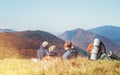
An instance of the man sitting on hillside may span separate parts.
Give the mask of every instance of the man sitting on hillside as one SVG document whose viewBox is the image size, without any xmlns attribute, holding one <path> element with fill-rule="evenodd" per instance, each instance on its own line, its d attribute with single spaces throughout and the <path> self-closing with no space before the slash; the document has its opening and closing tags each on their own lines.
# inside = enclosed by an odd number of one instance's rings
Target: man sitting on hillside
<svg viewBox="0 0 120 75">
<path fill-rule="evenodd" d="M 77 57 L 78 56 L 84 57 L 88 57 L 89 55 L 87 52 L 76 47 L 74 47 L 70 41 L 66 41 L 64 45 L 65 52 L 64 52 L 63 56 L 63 60 L 65 60 Z"/>
<path fill-rule="evenodd" d="M 77 53 L 77 51 L 72 49 L 72 45 L 73 46 L 71 42 L 70 41 L 66 41 L 64 45 L 65 53 L 63 55 L 63 60 L 72 59 L 70 58 L 76 57 Z"/>
<path fill-rule="evenodd" d="M 57 54 L 49 52 L 47 48 L 48 48 L 48 42 L 46 41 L 44 41 L 37 52 L 37 56 L 39 60 L 40 60 L 46 56 L 55 56 Z"/>
</svg>

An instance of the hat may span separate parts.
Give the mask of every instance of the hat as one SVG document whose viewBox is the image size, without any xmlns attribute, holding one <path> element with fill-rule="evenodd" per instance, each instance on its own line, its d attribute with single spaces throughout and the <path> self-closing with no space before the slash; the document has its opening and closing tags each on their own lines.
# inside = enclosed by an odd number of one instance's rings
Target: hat
<svg viewBox="0 0 120 75">
<path fill-rule="evenodd" d="M 44 41 L 41 46 L 44 47 L 46 47 L 48 44 L 48 42 L 46 41 Z"/>
</svg>

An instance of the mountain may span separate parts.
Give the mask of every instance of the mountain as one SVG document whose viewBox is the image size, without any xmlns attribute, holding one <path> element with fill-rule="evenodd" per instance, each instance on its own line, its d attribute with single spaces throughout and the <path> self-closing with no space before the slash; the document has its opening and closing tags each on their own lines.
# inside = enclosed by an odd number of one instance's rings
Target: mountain
<svg viewBox="0 0 120 75">
<path fill-rule="evenodd" d="M 0 32 L 14 32 L 14 30 L 8 29 L 0 29 Z"/>
<path fill-rule="evenodd" d="M 120 46 L 115 43 L 112 41 L 103 36 L 96 34 L 95 34 L 91 32 L 86 31 L 82 29 L 79 28 L 74 30 L 64 32 L 63 34 L 59 35 L 59 39 L 60 38 L 64 40 L 69 40 L 76 46 L 82 49 L 87 50 L 87 46 L 91 43 L 93 42 L 94 38 L 96 38 L 96 37 L 100 39 L 105 45 L 107 50 L 110 50 L 116 52 L 116 54 L 120 56 Z"/>
<path fill-rule="evenodd" d="M 101 35 L 111 40 L 120 45 L 120 27 L 112 26 L 113 25 L 110 25 L 106 26 L 98 27 L 93 29 L 87 30 L 96 34 L 97 34 Z"/>
<path fill-rule="evenodd" d="M 59 51 L 63 50 L 63 47 L 64 41 L 53 35 L 47 32 L 43 31 L 32 31 L 28 30 L 30 31 L 13 32 L 8 32 L 0 33 L 0 57 L 2 58 L 9 57 L 13 57 L 11 56 L 15 57 L 16 54 L 16 57 L 28 58 L 32 57 L 36 57 L 36 53 L 40 46 L 43 41 L 47 41 L 49 42 L 49 46 L 52 45 L 56 45 L 57 47 L 57 51 Z"/>
</svg>

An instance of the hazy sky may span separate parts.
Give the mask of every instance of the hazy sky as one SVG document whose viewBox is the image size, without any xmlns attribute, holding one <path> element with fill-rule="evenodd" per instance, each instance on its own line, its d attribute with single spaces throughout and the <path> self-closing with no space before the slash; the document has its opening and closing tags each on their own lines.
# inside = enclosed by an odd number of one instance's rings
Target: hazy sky
<svg viewBox="0 0 120 75">
<path fill-rule="evenodd" d="M 87 29 L 94 28 L 100 26 L 107 25 L 111 25 L 120 26 L 120 0 L 0 0 L 0 28 L 9 28 L 15 30 L 40 30 L 47 31 L 53 33 L 61 33 L 67 30 L 71 30 L 76 28 L 80 28 Z"/>
</svg>

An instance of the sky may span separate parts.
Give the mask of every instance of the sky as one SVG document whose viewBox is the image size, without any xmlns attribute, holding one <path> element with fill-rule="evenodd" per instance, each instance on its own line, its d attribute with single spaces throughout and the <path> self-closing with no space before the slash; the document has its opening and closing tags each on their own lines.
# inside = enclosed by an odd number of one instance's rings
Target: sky
<svg viewBox="0 0 120 75">
<path fill-rule="evenodd" d="M 62 33 L 66 31 L 71 30 L 78 28 L 81 28 L 86 30 L 89 29 L 101 26 L 107 25 L 120 26 L 120 0 L 0 0 L 0 28 L 5 29 L 11 29 L 19 31 L 28 30 L 39 30 L 46 31 L 52 33 Z"/>
</svg>

